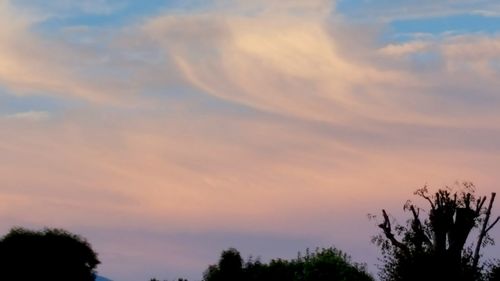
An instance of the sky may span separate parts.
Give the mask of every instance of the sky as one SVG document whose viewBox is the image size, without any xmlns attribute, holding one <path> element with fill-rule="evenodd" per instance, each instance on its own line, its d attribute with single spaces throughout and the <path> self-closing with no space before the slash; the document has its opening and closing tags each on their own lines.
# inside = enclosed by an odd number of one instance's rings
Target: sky
<svg viewBox="0 0 500 281">
<path fill-rule="evenodd" d="M 237 247 L 244 257 L 291 258 L 307 248 L 334 246 L 348 252 L 355 261 L 367 263 L 371 272 L 376 273 L 378 250 L 369 240 L 379 232 L 375 223 L 366 217 L 385 208 L 401 222 L 405 221 L 402 205 L 410 198 L 425 208 L 411 193 L 425 184 L 434 189 L 472 180 L 481 195 L 498 190 L 500 158 L 500 6 L 497 1 L 474 0 L 420 1 L 322 0 L 178 0 L 168 1 L 100 0 L 72 1 L 0 0 L 0 233 L 6 233 L 13 225 L 31 228 L 61 227 L 86 237 L 100 255 L 99 273 L 116 281 L 185 278 L 200 280 L 204 269 L 216 262 L 222 249 Z M 498 227 L 491 235 L 500 240 Z"/>
</svg>

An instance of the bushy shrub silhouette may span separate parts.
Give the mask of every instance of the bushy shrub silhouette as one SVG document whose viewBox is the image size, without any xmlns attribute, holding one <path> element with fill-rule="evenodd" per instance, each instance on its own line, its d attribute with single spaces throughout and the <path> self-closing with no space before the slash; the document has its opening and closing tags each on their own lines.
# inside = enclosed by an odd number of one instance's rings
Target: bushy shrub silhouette
<svg viewBox="0 0 500 281">
<path fill-rule="evenodd" d="M 33 231 L 21 228 L 14 228 L 0 240 L 0 280 L 19 281 L 31 281 L 35 280 L 46 281 L 95 281 L 95 267 L 100 263 L 95 252 L 92 249 L 90 244 L 86 240 L 81 237 L 61 229 L 46 229 L 39 231 Z"/>
<path fill-rule="evenodd" d="M 272 260 L 268 263 L 263 263 L 258 260 L 250 259 L 243 264 L 240 254 L 236 249 L 232 248 L 222 253 L 218 264 L 209 266 L 204 275 L 204 281 L 224 281 L 228 280 L 249 281 L 337 281 L 372 281 L 373 279 L 365 270 L 363 266 L 353 263 L 347 255 L 337 249 L 333 248 L 318 249 L 312 253 L 306 252 L 305 256 L 300 256 L 293 260 L 277 259 Z"/>
</svg>

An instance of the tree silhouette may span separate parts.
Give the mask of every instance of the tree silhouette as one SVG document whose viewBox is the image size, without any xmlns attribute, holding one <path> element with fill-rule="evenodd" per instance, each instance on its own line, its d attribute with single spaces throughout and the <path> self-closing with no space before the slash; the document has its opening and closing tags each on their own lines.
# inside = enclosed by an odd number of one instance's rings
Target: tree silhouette
<svg viewBox="0 0 500 281">
<path fill-rule="evenodd" d="M 305 256 L 300 256 L 295 259 L 290 260 L 280 259 L 274 259 L 267 263 L 263 263 L 258 260 L 250 259 L 243 264 L 240 254 L 236 249 L 232 248 L 222 253 L 218 264 L 209 266 L 204 275 L 204 281 L 223 281 L 227 280 L 238 281 L 276 281 L 274 280 L 286 281 L 373 281 L 373 279 L 365 270 L 363 266 L 351 262 L 349 257 L 342 252 L 334 248 L 318 249 L 312 253 L 307 250 Z"/>
<path fill-rule="evenodd" d="M 490 278 L 487 280 L 492 281 L 500 281 L 500 263 L 499 261 L 496 265 L 492 266 L 491 270 L 490 271 L 488 277 Z"/>
<path fill-rule="evenodd" d="M 178 279 L 176 280 L 178 281 L 189 281 L 186 279 L 180 278 Z M 151 281 L 161 281 L 155 278 L 148 280 Z M 169 281 L 167 280 L 162 280 L 165 281 Z"/>
<path fill-rule="evenodd" d="M 0 280 L 30 281 L 35 280 L 66 281 L 70 280 L 75 281 L 91 281 L 95 280 L 95 268 L 100 263 L 95 252 L 92 249 L 90 244 L 83 238 L 61 229 L 45 229 L 41 231 L 33 231 L 20 228 L 14 228 L 0 240 Z"/>
<path fill-rule="evenodd" d="M 382 230 L 382 234 L 377 235 L 373 240 L 381 249 L 383 255 L 380 276 L 382 280 L 392 281 L 423 280 L 450 280 L 465 281 L 484 280 L 486 275 L 480 262 L 481 248 L 494 242 L 488 234 L 499 220 L 500 216 L 490 223 L 491 212 L 496 194 L 492 192 L 487 207 L 485 203 L 489 199 L 485 196 L 476 197 L 473 183 L 465 182 L 459 192 L 449 188 L 441 189 L 431 195 L 426 187 L 417 190 L 414 194 L 423 199 L 429 204 L 428 212 L 409 201 L 404 206 L 404 210 L 409 212 L 411 216 L 406 225 L 393 224 L 386 211 L 382 210 L 383 221 L 377 226 Z M 478 230 L 478 236 L 474 244 L 466 245 L 467 240 L 473 230 Z M 426 217 L 420 217 L 425 211 Z"/>
<path fill-rule="evenodd" d="M 239 252 L 235 248 L 231 248 L 222 252 L 218 265 L 213 265 L 208 268 L 204 275 L 204 281 L 224 281 L 241 280 L 243 272 L 243 261 Z"/>
</svg>

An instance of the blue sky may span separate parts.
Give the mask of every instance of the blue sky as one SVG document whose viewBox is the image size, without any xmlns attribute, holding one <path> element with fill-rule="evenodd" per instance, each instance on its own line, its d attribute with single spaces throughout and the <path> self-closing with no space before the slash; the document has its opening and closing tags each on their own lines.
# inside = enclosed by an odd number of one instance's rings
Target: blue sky
<svg viewBox="0 0 500 281">
<path fill-rule="evenodd" d="M 41 24 L 42 27 L 48 29 L 58 29 L 70 26 L 84 26 L 104 28 L 109 27 L 116 27 L 142 20 L 145 16 L 158 15 L 166 12 L 179 11 L 188 11 L 194 7 L 198 7 L 199 4 L 195 4 L 190 1 L 172 1 L 152 0 L 147 2 L 127 1 L 104 1 L 99 5 L 92 6 L 92 4 L 87 5 L 83 4 L 68 4 L 58 9 L 58 13 L 50 17 Z M 47 7 L 43 4 L 36 8 L 46 11 L 52 11 L 51 6 Z"/>
<path fill-rule="evenodd" d="M 482 33 L 498 33 L 500 30 L 500 16 L 485 16 L 473 14 L 462 14 L 458 15 L 454 15 L 439 17 L 435 17 L 416 19 L 402 20 L 398 20 L 391 22 L 391 28 L 393 28 L 395 32 L 402 33 L 422 33 L 437 34 L 444 33 L 459 34 Z"/>
</svg>

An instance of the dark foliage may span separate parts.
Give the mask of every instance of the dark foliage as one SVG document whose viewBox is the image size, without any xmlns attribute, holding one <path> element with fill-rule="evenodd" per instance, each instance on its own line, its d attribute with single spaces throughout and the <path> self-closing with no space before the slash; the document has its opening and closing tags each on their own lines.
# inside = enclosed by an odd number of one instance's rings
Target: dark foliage
<svg viewBox="0 0 500 281">
<path fill-rule="evenodd" d="M 253 260 L 250 258 L 247 262 L 243 263 L 239 252 L 232 248 L 223 252 L 217 265 L 211 265 L 204 273 L 204 281 L 223 281 L 230 280 L 253 281 L 361 281 L 373 281 L 373 279 L 366 271 L 363 265 L 352 263 L 347 255 L 338 250 L 333 248 L 319 249 L 312 253 L 306 252 L 305 257 L 300 256 L 293 260 L 276 259 L 272 260 L 268 263 L 263 263 L 258 260 Z"/>
<path fill-rule="evenodd" d="M 378 226 L 383 232 L 372 240 L 382 249 L 382 262 L 380 274 L 381 279 L 387 281 L 415 281 L 419 280 L 438 281 L 444 280 L 471 281 L 488 280 L 490 274 L 484 270 L 484 266 L 480 262 L 480 249 L 494 242 L 487 234 L 495 225 L 499 219 L 490 222 L 491 209 L 495 198 L 495 193 L 491 195 L 488 206 L 486 206 L 487 197 L 476 197 L 474 187 L 471 183 L 464 183 L 459 192 L 449 188 L 442 189 L 430 195 L 426 187 L 418 190 L 414 193 L 429 204 L 429 211 L 421 209 L 410 201 L 405 204 L 404 209 L 410 213 L 410 218 L 405 225 L 394 224 L 385 210 L 382 210 L 383 221 Z M 467 240 L 474 229 L 478 232 L 478 236 L 474 244 L 466 244 Z M 426 213 L 425 217 L 421 218 L 421 213 Z"/>
<path fill-rule="evenodd" d="M 186 279 L 180 278 L 175 281 L 189 281 Z M 149 281 L 161 281 L 155 278 L 154 278 Z M 169 281 L 167 280 L 162 280 L 165 281 Z"/>
<path fill-rule="evenodd" d="M 490 281 L 500 281 L 500 260 L 497 260 L 496 264 L 491 264 L 490 267 L 487 280 Z"/>
<path fill-rule="evenodd" d="M 0 240 L 0 279 L 5 280 L 28 281 L 36 280 L 59 281 L 91 281 L 95 280 L 95 268 L 100 263 L 95 252 L 92 249 L 90 244 L 86 240 L 81 237 L 60 229 L 47 229 L 40 231 L 32 231 L 20 228 L 16 228 L 12 230 Z"/>
</svg>

